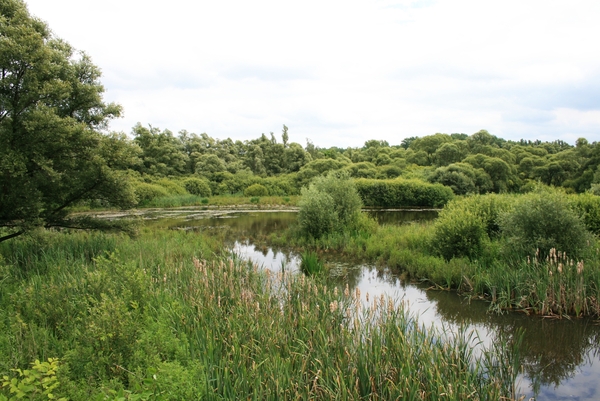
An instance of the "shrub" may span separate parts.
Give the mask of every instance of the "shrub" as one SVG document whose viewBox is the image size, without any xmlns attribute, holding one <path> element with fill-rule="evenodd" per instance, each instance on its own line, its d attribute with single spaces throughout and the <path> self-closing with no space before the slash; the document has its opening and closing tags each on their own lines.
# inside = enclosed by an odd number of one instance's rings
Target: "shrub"
<svg viewBox="0 0 600 401">
<path fill-rule="evenodd" d="M 572 208 L 576 213 L 576 214 L 582 218 L 583 222 L 588 230 L 596 235 L 600 235 L 600 197 L 590 193 L 586 193 L 571 197 L 570 202 Z"/>
<path fill-rule="evenodd" d="M 270 195 L 266 187 L 260 184 L 253 184 L 245 189 L 244 191 L 244 195 L 248 197 L 254 197 L 266 196 Z"/>
<path fill-rule="evenodd" d="M 487 239 L 486 229 L 483 220 L 472 211 L 462 207 L 452 207 L 442 211 L 434 227 L 434 234 L 431 245 L 433 249 L 447 260 L 457 257 L 465 257 L 473 258 L 480 254 L 483 244 Z"/>
<path fill-rule="evenodd" d="M 167 190 L 169 195 L 182 195 L 186 194 L 186 189 L 181 185 L 177 182 L 170 180 L 166 178 L 162 178 L 154 182 L 155 184 L 160 186 L 166 189 Z"/>
<path fill-rule="evenodd" d="M 441 184 L 432 184 L 416 179 L 409 180 L 405 179 L 384 180 L 362 179 L 356 180 L 356 188 L 362 200 L 366 206 L 387 207 L 402 207 L 411 206 L 434 207 L 440 207 L 446 204 L 454 195 L 452 189 Z"/>
<path fill-rule="evenodd" d="M 356 226 L 362 204 L 353 182 L 347 172 L 330 172 L 326 177 L 318 177 L 310 184 L 309 189 L 302 189 L 302 197 L 299 203 L 299 209 L 298 221 L 301 231 L 306 235 L 318 238 L 325 234 L 335 231 L 343 231 L 351 229 Z"/>
<path fill-rule="evenodd" d="M 555 191 L 541 190 L 520 196 L 516 201 L 513 209 L 503 214 L 500 218 L 500 226 L 503 234 L 508 240 L 507 244 L 510 252 L 519 256 L 533 255 L 538 249 L 542 256 L 546 256 L 551 248 L 564 252 L 573 257 L 578 257 L 582 252 L 590 236 L 582 220 L 574 211 L 569 208 L 569 203 L 565 195 Z"/>
<path fill-rule="evenodd" d="M 158 185 L 146 183 L 139 182 L 134 184 L 134 190 L 136 197 L 138 201 L 138 205 L 146 203 L 156 198 L 161 197 L 168 196 L 167 190 L 163 187 Z"/>
<path fill-rule="evenodd" d="M 185 180 L 184 179 L 183 184 L 185 188 L 190 194 L 197 195 L 203 197 L 210 197 L 212 194 L 212 192 L 208 182 L 205 180 L 197 178 L 189 178 Z"/>
<path fill-rule="evenodd" d="M 319 238 L 323 235 L 333 231 L 335 224 L 336 217 L 333 198 L 329 194 L 319 191 L 312 185 L 307 189 L 303 189 L 301 198 L 299 202 L 298 224 L 302 233 L 308 236 Z"/>
</svg>

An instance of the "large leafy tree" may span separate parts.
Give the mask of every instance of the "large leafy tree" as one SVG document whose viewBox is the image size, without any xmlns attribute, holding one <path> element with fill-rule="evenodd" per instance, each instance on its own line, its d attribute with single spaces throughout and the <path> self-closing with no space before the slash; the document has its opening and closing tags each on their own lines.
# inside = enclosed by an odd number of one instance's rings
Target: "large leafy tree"
<svg viewBox="0 0 600 401">
<path fill-rule="evenodd" d="M 54 37 L 45 23 L 31 16 L 22 0 L 1 0 L 0 5 L 0 242 L 17 236 L 35 227 L 59 227 L 96 228 L 109 225 L 89 218 L 69 217 L 69 207 L 79 202 L 92 199 L 105 201 L 114 206 L 131 206 L 135 199 L 121 168 L 136 157 L 134 148 L 122 136 L 102 134 L 110 119 L 119 116 L 121 109 L 118 105 L 105 103 L 102 98 L 104 87 L 99 83 L 100 71 L 86 55 L 78 53 L 64 41 Z"/>
</svg>

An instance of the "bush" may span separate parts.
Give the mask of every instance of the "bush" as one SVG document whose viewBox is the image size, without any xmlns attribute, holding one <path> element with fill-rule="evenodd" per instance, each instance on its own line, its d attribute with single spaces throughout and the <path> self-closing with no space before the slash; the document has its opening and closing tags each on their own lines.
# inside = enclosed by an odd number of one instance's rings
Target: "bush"
<svg viewBox="0 0 600 401">
<path fill-rule="evenodd" d="M 535 254 L 538 249 L 542 257 L 546 256 L 551 248 L 564 252 L 573 257 L 580 257 L 590 237 L 581 218 L 569 207 L 569 203 L 565 195 L 555 191 L 541 190 L 521 196 L 517 199 L 513 209 L 503 214 L 500 218 L 500 226 L 503 234 L 507 239 L 508 250 L 511 254 L 523 257 Z"/>
<path fill-rule="evenodd" d="M 160 197 L 164 197 L 169 195 L 167 191 L 164 187 L 158 185 L 146 183 L 139 182 L 134 184 L 134 191 L 139 205 L 149 202 L 154 199 Z"/>
<path fill-rule="evenodd" d="M 434 235 L 432 241 L 432 247 L 436 252 L 447 260 L 457 257 L 468 257 L 472 259 L 480 254 L 484 243 L 487 239 L 486 229 L 483 220 L 472 211 L 462 207 L 452 207 L 442 211 L 434 227 Z"/>
<path fill-rule="evenodd" d="M 454 195 L 452 189 L 440 184 L 432 184 L 416 179 L 409 180 L 403 179 L 385 180 L 363 179 L 356 180 L 356 188 L 362 200 L 366 206 L 383 207 L 406 207 L 410 206 L 431 207 L 443 207 Z"/>
<path fill-rule="evenodd" d="M 572 196 L 570 199 L 571 206 L 575 213 L 582 218 L 583 222 L 588 230 L 596 235 L 600 235 L 600 197 L 589 193 Z"/>
<path fill-rule="evenodd" d="M 319 191 L 312 185 L 307 189 L 303 189 L 301 198 L 299 202 L 298 224 L 302 233 L 315 238 L 319 238 L 324 235 L 333 231 L 335 224 L 336 217 L 334 209 L 334 203 L 333 199 L 329 194 Z"/>
<path fill-rule="evenodd" d="M 187 193 L 185 188 L 177 182 L 170 180 L 166 178 L 162 178 L 154 182 L 154 184 L 158 185 L 166 189 L 167 190 L 169 195 L 183 195 Z"/>
<path fill-rule="evenodd" d="M 190 194 L 197 195 L 203 197 L 208 197 L 212 196 L 212 192 L 210 187 L 207 181 L 202 179 L 196 178 L 189 178 L 185 180 L 184 179 L 183 184 L 185 188 Z"/>
<path fill-rule="evenodd" d="M 298 221 L 302 232 L 313 237 L 318 238 L 325 234 L 335 231 L 343 231 L 354 226 L 360 214 L 362 203 L 354 185 L 347 172 L 331 172 L 325 177 L 318 177 L 310 184 L 309 188 L 302 191 L 302 198 L 299 203 L 299 212 Z"/>
<path fill-rule="evenodd" d="M 260 184 L 253 184 L 245 189 L 243 194 L 247 197 L 254 197 L 266 196 L 270 195 L 266 187 Z"/>
</svg>

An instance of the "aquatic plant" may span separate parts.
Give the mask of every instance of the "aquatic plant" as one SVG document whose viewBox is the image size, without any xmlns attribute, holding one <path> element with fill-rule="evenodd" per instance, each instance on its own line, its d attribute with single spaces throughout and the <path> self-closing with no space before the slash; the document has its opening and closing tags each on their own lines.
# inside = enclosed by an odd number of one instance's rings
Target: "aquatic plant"
<svg viewBox="0 0 600 401">
<path fill-rule="evenodd" d="M 301 254 L 301 260 L 300 269 L 306 274 L 310 276 L 314 276 L 323 273 L 325 269 L 324 264 L 320 261 L 316 252 L 307 251 Z"/>
</svg>

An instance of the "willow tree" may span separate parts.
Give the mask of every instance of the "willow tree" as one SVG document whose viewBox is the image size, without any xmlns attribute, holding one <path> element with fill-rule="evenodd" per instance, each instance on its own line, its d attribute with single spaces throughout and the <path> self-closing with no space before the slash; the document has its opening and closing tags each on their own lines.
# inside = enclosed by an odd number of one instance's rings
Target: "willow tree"
<svg viewBox="0 0 600 401">
<path fill-rule="evenodd" d="M 45 23 L 31 16 L 22 0 L 1 0 L 0 5 L 0 242 L 13 238 L 35 227 L 101 228 L 110 225 L 87 218 L 69 217 L 69 207 L 81 201 L 99 199 L 116 206 L 125 207 L 132 205 L 135 199 L 122 171 L 118 169 L 135 156 L 133 149 L 123 136 L 104 134 L 108 121 L 120 115 L 121 109 L 119 105 L 104 103 L 102 96 L 105 88 L 99 83 L 100 71 L 85 54 L 76 52 L 69 44 L 53 36 Z"/>
</svg>

